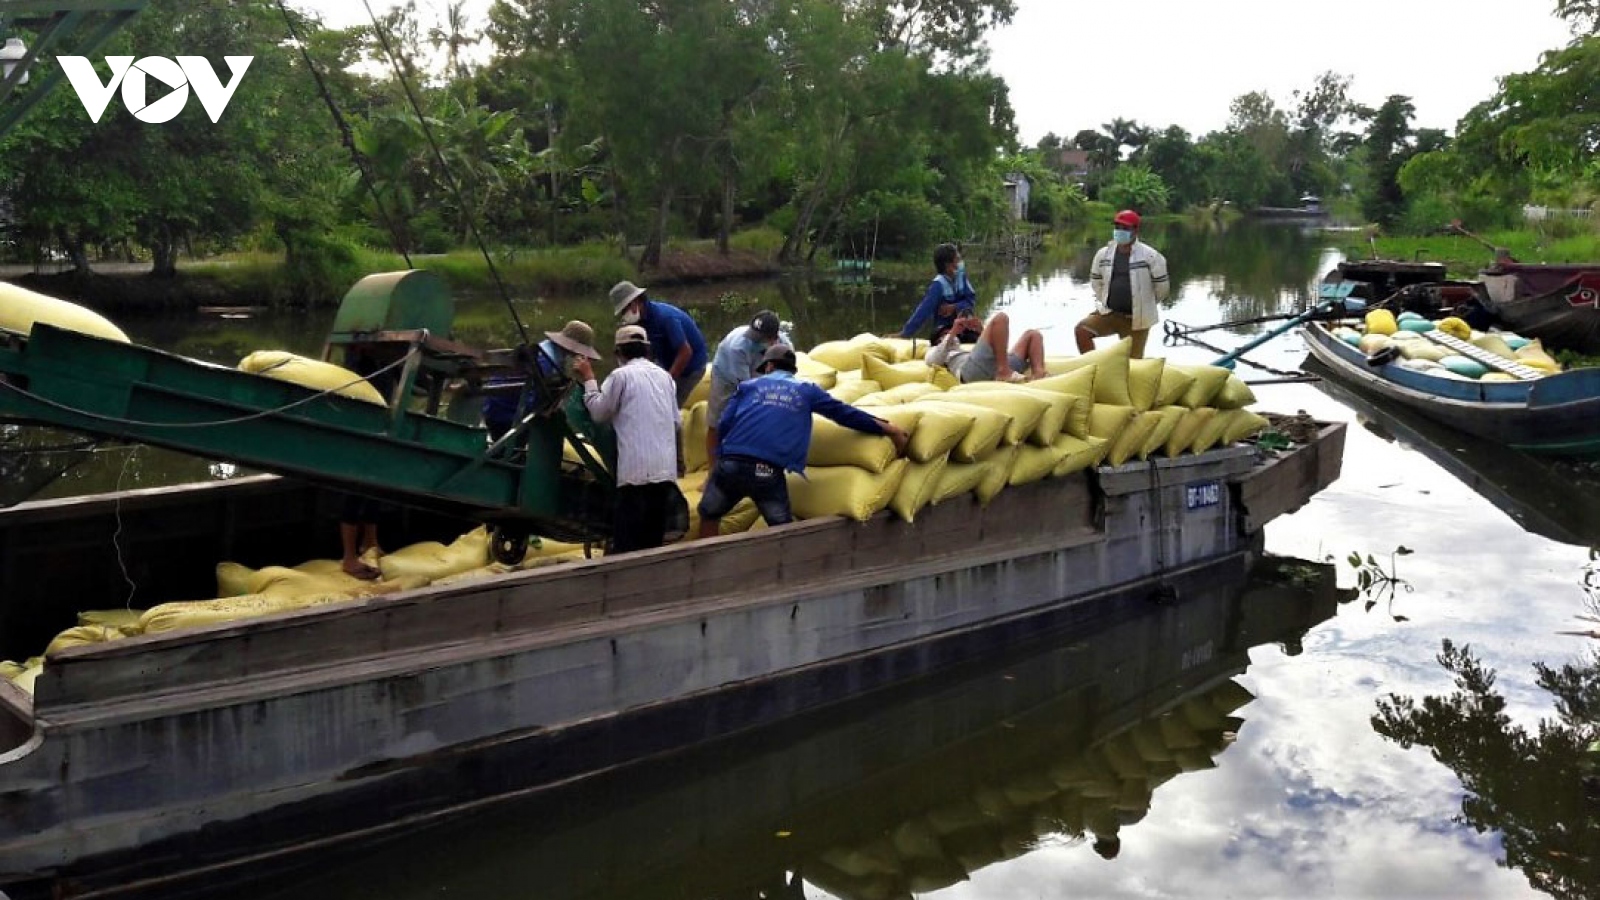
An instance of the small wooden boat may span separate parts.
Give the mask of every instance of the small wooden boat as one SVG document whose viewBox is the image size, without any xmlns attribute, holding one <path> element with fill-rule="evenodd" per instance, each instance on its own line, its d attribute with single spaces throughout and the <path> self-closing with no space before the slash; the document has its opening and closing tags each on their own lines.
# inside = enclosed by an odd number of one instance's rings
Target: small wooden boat
<svg viewBox="0 0 1600 900">
<path fill-rule="evenodd" d="M 1305 372 L 1321 376 L 1317 387 L 1358 414 L 1360 427 L 1382 439 L 1418 452 L 1494 505 L 1526 531 L 1555 541 L 1579 547 L 1600 546 L 1600 478 L 1572 461 L 1556 457 L 1534 457 L 1438 423 L 1405 406 L 1386 402 L 1381 395 L 1337 379 L 1335 371 L 1313 356 L 1304 363 Z"/>
<path fill-rule="evenodd" d="M 1370 366 L 1366 354 L 1332 334 L 1332 323 L 1314 322 L 1302 329 L 1310 352 L 1338 377 L 1441 423 L 1497 443 L 1534 454 L 1582 456 L 1600 455 L 1600 369 L 1583 369 L 1526 381 L 1484 382 L 1452 379 L 1407 369 L 1394 362 Z"/>
<path fill-rule="evenodd" d="M 1540 265 L 1501 261 L 1480 273 L 1484 289 L 1484 305 L 1509 328 L 1529 337 L 1536 337 L 1553 346 L 1600 356 L 1600 265 Z"/>
</svg>

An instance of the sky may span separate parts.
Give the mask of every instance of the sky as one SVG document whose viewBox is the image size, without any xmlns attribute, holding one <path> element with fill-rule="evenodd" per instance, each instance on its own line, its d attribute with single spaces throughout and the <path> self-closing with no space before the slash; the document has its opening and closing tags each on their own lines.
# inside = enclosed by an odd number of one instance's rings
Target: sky
<svg viewBox="0 0 1600 900">
<path fill-rule="evenodd" d="M 1465 111 L 1494 94 L 1498 77 L 1535 68 L 1542 53 L 1563 46 L 1570 37 L 1567 26 L 1551 14 L 1555 0 L 1345 0 L 1321 5 L 1299 0 L 1153 0 L 1107 4 L 1075 0 L 1016 0 L 1017 15 L 1011 24 L 990 34 L 991 69 L 1007 80 L 1021 140 L 1029 146 L 1050 131 L 1066 137 L 1121 117 L 1159 128 L 1176 123 L 1197 136 L 1225 126 L 1231 99 L 1251 91 L 1266 90 L 1280 106 L 1293 106 L 1293 91 L 1311 88 L 1318 74 L 1329 70 L 1352 77 L 1351 98 L 1374 108 L 1392 93 L 1411 96 L 1418 115 L 1413 126 L 1452 130 Z M 297 7 L 319 12 L 330 27 L 344 27 L 368 21 L 360 0 L 292 0 Z M 481 27 L 490 0 L 468 0 L 475 27 Z M 425 13 L 443 10 L 444 0 L 418 0 Z M 377 11 L 393 8 L 396 0 L 370 0 Z"/>
</svg>

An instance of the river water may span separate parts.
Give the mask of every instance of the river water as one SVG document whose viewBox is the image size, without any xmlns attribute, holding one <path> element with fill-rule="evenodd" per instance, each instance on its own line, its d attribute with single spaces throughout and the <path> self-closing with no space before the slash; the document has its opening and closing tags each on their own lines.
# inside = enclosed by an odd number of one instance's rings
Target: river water
<svg viewBox="0 0 1600 900">
<path fill-rule="evenodd" d="M 1590 545 L 1600 545 L 1595 479 L 1583 468 L 1539 463 L 1381 412 L 1316 384 L 1260 385 L 1258 408 L 1351 421 L 1342 478 L 1299 511 L 1267 527 L 1266 550 L 1280 559 L 1245 582 L 1129 619 L 1109 614 L 1051 645 L 765 732 L 662 760 L 334 859 L 241 893 L 264 898 L 584 897 L 828 897 L 869 900 L 917 894 L 959 900 L 1035 897 L 1483 897 L 1596 896 L 1600 825 L 1570 778 L 1552 776 L 1573 754 L 1552 761 L 1514 736 L 1556 716 L 1554 698 L 1536 682 L 1535 663 L 1592 665 L 1594 640 L 1561 632 L 1588 630 Z M 1168 256 L 1177 288 L 1165 318 L 1196 325 L 1302 308 L 1338 257 L 1317 232 L 1243 225 L 1228 229 L 1174 229 L 1149 236 Z M 799 344 L 899 326 L 922 286 L 783 282 L 661 291 L 692 309 L 714 337 L 765 305 L 797 324 Z M 1043 332 L 1050 351 L 1070 353 L 1072 324 L 1088 310 L 1087 263 L 1095 241 L 1083 238 L 1024 266 L 971 260 L 972 277 L 985 304 Z M 138 340 L 231 365 L 247 351 L 274 346 L 316 353 L 331 314 L 120 322 Z M 1419 723 L 1412 748 L 1380 733 L 1373 720 L 1385 698 L 1450 695 L 1455 682 L 1437 658 L 1444 640 L 1471 647 L 1504 699 L 1504 721 L 1468 727 L 1442 709 Z M 228 467 L 120 450 L 81 468 L 49 490 L 71 493 L 234 474 Z M 515 334 L 500 300 L 462 300 L 457 335 L 471 343 L 505 345 Z M 1204 720 L 1208 704 L 1235 717 L 1153 749 L 1145 718 L 1175 705 Z M 517 299 L 519 314 L 540 331 L 574 316 L 608 324 L 604 301 Z M 1297 370 L 1306 353 L 1292 334 L 1249 355 L 1274 369 Z M 1357 592 L 1353 552 L 1367 570 L 1399 579 Z M 1207 362 L 1214 354 L 1194 346 L 1157 347 L 1150 353 Z M 1210 333 L 1211 342 L 1236 346 L 1258 329 Z M 1217 685 L 1229 673 L 1248 695 Z"/>
</svg>

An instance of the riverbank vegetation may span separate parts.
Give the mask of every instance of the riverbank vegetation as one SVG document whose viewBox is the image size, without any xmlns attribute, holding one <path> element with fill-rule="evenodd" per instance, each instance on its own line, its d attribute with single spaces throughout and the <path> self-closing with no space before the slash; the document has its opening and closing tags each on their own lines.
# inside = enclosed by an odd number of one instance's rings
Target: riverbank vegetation
<svg viewBox="0 0 1600 900">
<path fill-rule="evenodd" d="M 745 276 L 861 258 L 921 280 L 930 247 L 947 239 L 978 246 L 1008 243 L 1016 232 L 1103 221 L 1114 208 L 1135 207 L 1152 219 L 1224 220 L 1259 207 L 1296 207 L 1312 195 L 1345 221 L 1377 225 L 1384 254 L 1481 263 L 1465 241 L 1426 238 L 1457 219 L 1528 260 L 1595 259 L 1589 206 L 1600 194 L 1591 85 L 1600 57 L 1589 2 L 1557 0 L 1555 10 L 1580 32 L 1531 72 L 1511 75 L 1451 133 L 1414 127 L 1410 97 L 1394 93 L 1371 105 L 1357 98 L 1351 77 L 1329 71 L 1283 99 L 1258 90 L 1234 99 L 1225 128 L 1200 136 L 1124 118 L 1019 145 L 1005 82 L 988 70 L 982 36 L 1014 15 L 1014 0 L 795 0 L 780 4 L 743 0 L 496 0 L 480 23 L 456 0 L 431 24 L 412 1 L 365 27 L 337 30 L 273 3 L 192 0 L 148 6 L 103 53 L 255 58 L 218 123 L 196 105 L 159 127 L 141 122 L 115 101 L 92 123 L 72 91 L 56 90 L 0 145 L 0 173 L 10 205 L 5 237 L 12 262 L 64 258 L 70 275 L 50 280 L 54 293 L 106 293 L 91 275 L 104 260 L 141 264 L 165 287 L 126 289 L 133 302 L 180 286 L 194 302 L 222 295 L 271 304 L 333 301 L 359 273 L 419 261 L 464 288 L 492 287 L 491 266 L 516 291 L 590 291 L 629 276 L 657 282 Z M 1577 211 L 1524 230 L 1525 204 Z"/>
</svg>

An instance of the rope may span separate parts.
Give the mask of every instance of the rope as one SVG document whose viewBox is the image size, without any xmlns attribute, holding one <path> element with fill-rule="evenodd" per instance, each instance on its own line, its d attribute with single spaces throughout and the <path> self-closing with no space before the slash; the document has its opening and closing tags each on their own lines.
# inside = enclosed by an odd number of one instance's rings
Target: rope
<svg viewBox="0 0 1600 900">
<path fill-rule="evenodd" d="M 414 349 L 397 360 L 375 371 L 365 378 L 359 378 L 340 386 L 317 392 L 309 396 L 278 407 L 234 418 L 204 422 L 161 422 L 134 420 L 76 409 L 33 393 L 0 378 L 0 387 L 51 408 L 98 421 L 133 427 L 186 429 L 229 426 L 271 417 L 326 397 L 385 373 L 407 362 L 418 351 Z"/>
<path fill-rule="evenodd" d="M 373 200 L 378 215 L 394 240 L 396 249 L 402 256 L 408 269 L 415 268 L 396 225 L 390 217 L 381 199 L 365 157 L 356 147 L 350 127 L 335 103 L 321 73 L 310 55 L 305 41 L 301 38 L 283 1 L 276 1 L 290 35 L 297 45 L 340 132 L 342 142 L 349 151 Z"/>
<path fill-rule="evenodd" d="M 369 0 L 362 0 L 373 24 L 374 32 L 390 61 L 399 82 L 418 120 L 419 125 L 440 165 L 440 169 L 457 201 L 466 206 L 462 193 L 410 84 L 401 68 L 399 56 L 392 47 L 387 33 L 372 9 Z M 466 220 L 475 242 L 486 261 L 488 269 L 520 335 L 523 344 L 529 346 L 532 342 L 477 226 L 475 211 L 468 206 Z"/>
</svg>

